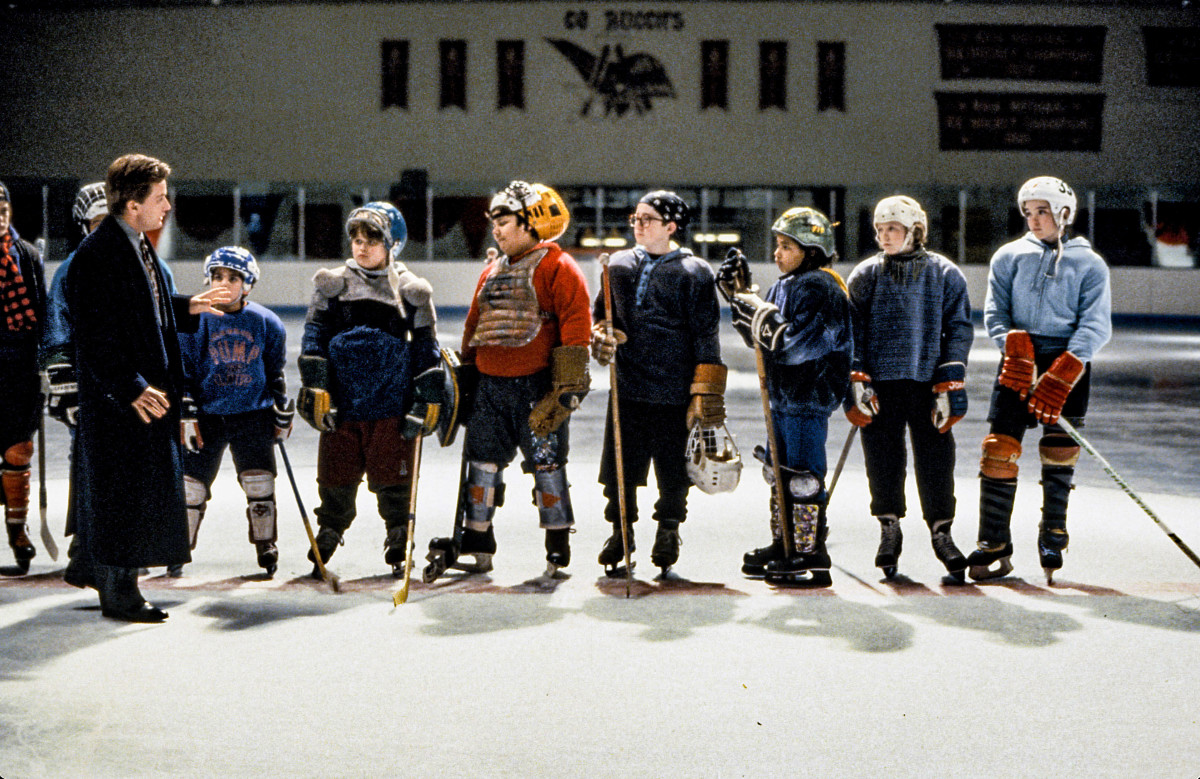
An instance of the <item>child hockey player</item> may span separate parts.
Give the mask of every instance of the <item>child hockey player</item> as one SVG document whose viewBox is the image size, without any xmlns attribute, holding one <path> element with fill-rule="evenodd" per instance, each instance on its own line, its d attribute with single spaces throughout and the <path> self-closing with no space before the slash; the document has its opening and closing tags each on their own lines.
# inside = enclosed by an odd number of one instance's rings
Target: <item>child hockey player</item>
<svg viewBox="0 0 1200 779">
<path fill-rule="evenodd" d="M 763 470 L 772 486 L 771 512 L 772 544 L 744 554 L 742 571 L 750 576 L 766 576 L 770 581 L 828 587 L 831 562 L 826 551 L 827 522 L 824 478 L 827 470 L 825 448 L 829 417 L 845 397 L 852 349 L 850 314 L 845 283 L 830 266 L 836 257 L 832 224 L 824 214 L 814 208 L 800 207 L 787 210 L 771 227 L 776 242 L 774 261 L 782 275 L 768 290 L 765 301 L 756 294 L 745 257 L 733 249 L 718 273 L 718 287 L 730 303 L 734 325 L 748 346 L 762 351 L 771 410 L 767 428 L 774 433 L 769 450 L 759 454 L 770 467 Z M 783 496 L 784 506 L 778 506 L 778 494 Z M 776 474 L 783 484 L 776 488 Z M 784 554 L 790 545 L 792 556 Z"/>
<path fill-rule="evenodd" d="M 315 290 L 307 314 L 299 364 L 302 384 L 296 409 L 307 422 L 320 432 L 317 477 L 320 504 L 315 511 L 319 528 L 315 539 L 323 563 L 333 554 L 356 515 L 356 495 L 364 474 L 386 528 L 384 559 L 399 576 L 407 553 L 407 528 L 415 455 L 414 441 L 403 436 L 405 414 L 411 404 L 413 378 L 437 362 L 439 355 L 431 285 L 397 261 L 408 234 L 402 215 L 391 203 L 373 202 L 351 212 L 346 227 L 354 255 L 336 269 L 318 271 L 314 277 Z"/>
<path fill-rule="evenodd" d="M 989 411 L 990 431 L 982 443 L 979 548 L 968 557 L 969 574 L 976 581 L 1004 576 L 1012 570 L 1010 526 L 1023 436 L 1027 428 L 1044 425 L 1039 445 L 1043 499 L 1038 541 L 1039 558 L 1049 583 L 1062 564 L 1062 553 L 1067 550 L 1066 510 L 1080 448 L 1058 423 L 1060 415 L 1079 428 L 1083 425 L 1089 394 L 1090 362 L 1111 336 L 1111 297 L 1107 265 L 1084 237 L 1067 237 L 1076 215 L 1077 201 L 1072 189 L 1061 179 L 1045 176 L 1025 181 L 1016 198 L 1029 230 L 1024 236 L 999 248 L 991 259 L 984 313 L 984 327 L 1003 353 Z"/>
<path fill-rule="evenodd" d="M 42 412 L 38 349 L 45 316 L 45 288 L 42 258 L 34 246 L 23 240 L 12 225 L 12 207 L 9 189 L 0 182 L 0 310 L 4 318 L 0 325 L 0 487 L 0 497 L 5 507 L 5 524 L 9 543 L 19 572 L 26 573 L 37 550 L 28 537 L 27 519 L 30 491 L 30 465 L 33 453 L 32 438 Z"/>
<path fill-rule="evenodd" d="M 522 469 L 534 477 L 534 500 L 545 535 L 547 576 L 570 563 L 569 535 L 574 521 L 565 469 L 568 451 L 568 418 L 589 390 L 588 359 L 591 324 L 588 295 L 583 274 L 573 259 L 554 242 L 565 231 L 570 218 L 565 204 L 557 192 L 546 185 L 513 181 L 493 196 L 489 208 L 493 237 L 502 254 L 493 257 L 481 275 L 464 326 L 462 362 L 475 364 L 480 375 L 464 441 L 460 507 L 454 537 L 431 540 L 425 579 L 429 581 L 468 554 L 476 560 L 470 570 L 489 571 L 496 544 L 492 521 L 497 507 L 503 504 L 503 472 L 519 449 L 523 456 Z"/>
<path fill-rule="evenodd" d="M 706 428 L 720 427 L 726 418 L 723 399 L 727 370 L 721 362 L 719 340 L 720 311 L 713 274 L 709 264 L 678 245 L 690 217 L 686 203 L 673 192 L 658 190 L 643 196 L 630 220 L 637 246 L 612 256 L 609 266 L 614 337 L 606 336 L 604 292 L 597 295 L 593 308 L 592 352 L 602 366 L 616 359 L 627 520 L 630 552 L 634 549 L 633 524 L 637 519 L 636 487 L 644 486 L 653 461 L 659 497 L 653 515 L 658 525 L 650 560 L 664 572 L 678 561 L 680 544 L 679 525 L 686 519 L 688 490 L 691 485 L 685 465 L 687 440 L 693 423 Z M 599 561 L 612 575 L 624 558 L 611 409 L 609 405 L 599 482 L 604 485 L 605 519 L 613 524 L 613 532 L 600 553 Z"/>
<path fill-rule="evenodd" d="M 248 500 L 249 541 L 256 547 L 258 565 L 272 577 L 278 563 L 275 488 L 276 465 L 273 442 L 289 435 L 295 406 L 287 399 L 284 371 L 286 352 L 284 325 L 272 311 L 246 299 L 261 273 L 254 257 L 245 248 L 230 246 L 216 249 L 204 262 L 205 279 L 210 286 L 228 289 L 232 301 L 216 306 L 224 315 L 201 314 L 198 332 L 178 334 L 186 378 L 183 404 L 184 446 L 184 488 L 187 507 L 190 549 L 195 549 L 198 532 L 225 449 L 230 449 L 239 482 Z M 169 575 L 180 576 L 183 565 L 169 567 Z"/>
<path fill-rule="evenodd" d="M 871 511 L 881 524 L 881 539 L 875 562 L 889 579 L 895 575 L 902 542 L 900 520 L 906 512 L 904 483 L 906 476 L 905 430 L 911 438 L 916 481 L 924 518 L 930 530 L 933 550 L 955 581 L 964 581 L 966 560 L 949 535 L 955 513 L 954 480 L 955 442 L 950 428 L 966 414 L 965 370 L 973 335 L 965 277 L 948 258 L 925 249 L 928 221 L 918 202 L 904 195 L 884 198 L 876 205 L 873 222 L 881 252 L 861 262 L 848 278 L 855 344 L 851 375 L 851 392 L 845 403 L 847 419 L 862 430 L 862 444 L 871 497 Z"/>
</svg>

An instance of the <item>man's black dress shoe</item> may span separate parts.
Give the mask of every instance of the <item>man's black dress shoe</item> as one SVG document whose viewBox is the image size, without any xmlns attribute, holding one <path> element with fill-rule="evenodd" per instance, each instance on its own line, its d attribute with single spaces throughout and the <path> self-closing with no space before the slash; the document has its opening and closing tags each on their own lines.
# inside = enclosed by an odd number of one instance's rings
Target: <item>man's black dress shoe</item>
<svg viewBox="0 0 1200 779">
<path fill-rule="evenodd" d="M 168 619 L 168 613 L 144 601 L 140 606 L 129 610 L 110 608 L 102 609 L 102 616 L 121 621 L 135 623 L 160 623 Z"/>
</svg>

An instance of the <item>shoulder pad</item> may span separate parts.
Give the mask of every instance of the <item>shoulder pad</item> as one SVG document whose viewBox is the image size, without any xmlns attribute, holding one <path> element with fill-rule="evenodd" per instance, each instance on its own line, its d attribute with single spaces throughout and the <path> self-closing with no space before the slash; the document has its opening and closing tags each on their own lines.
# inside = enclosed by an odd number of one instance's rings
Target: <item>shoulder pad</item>
<svg viewBox="0 0 1200 779">
<path fill-rule="evenodd" d="M 345 270 L 344 266 L 332 270 L 328 269 L 320 269 L 313 277 L 314 286 L 317 292 L 324 297 L 333 298 L 343 293 L 347 287 L 347 281 L 345 277 Z"/>
<path fill-rule="evenodd" d="M 424 306 L 430 301 L 432 294 L 432 286 L 426 279 L 410 272 L 406 271 L 399 276 L 399 291 L 404 300 L 415 306 Z"/>
</svg>

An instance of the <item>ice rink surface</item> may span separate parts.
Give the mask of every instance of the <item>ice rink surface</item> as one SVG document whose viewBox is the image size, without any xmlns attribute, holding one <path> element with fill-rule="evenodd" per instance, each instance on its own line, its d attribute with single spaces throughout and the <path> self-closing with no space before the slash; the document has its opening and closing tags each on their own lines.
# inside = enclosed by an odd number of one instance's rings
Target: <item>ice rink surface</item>
<svg viewBox="0 0 1200 779">
<path fill-rule="evenodd" d="M 649 557 L 654 525 L 639 522 L 636 577 L 627 599 L 624 581 L 605 579 L 595 557 L 608 531 L 596 478 L 608 376 L 593 364 L 593 391 L 572 421 L 570 476 L 577 523 L 569 578 L 547 581 L 530 477 L 511 465 L 507 503 L 496 516 L 498 547 L 493 573 L 419 582 L 426 542 L 451 530 L 460 447 L 425 447 L 418 504 L 417 569 L 407 604 L 393 608 L 394 580 L 382 559 L 383 527 L 368 491 L 360 491 L 359 517 L 331 562 L 342 592 L 308 578 L 307 539 L 283 472 L 278 481 L 281 565 L 273 581 L 258 575 L 244 517 L 244 501 L 227 458 L 191 563 L 180 580 L 153 569 L 141 582 L 147 597 L 172 613 L 164 626 L 132 626 L 100 618 L 95 594 L 69 588 L 41 546 L 28 576 L 0 578 L 0 777 L 23 777 L 740 776 L 1200 777 L 1200 572 L 1087 454 L 1081 461 L 1070 509 L 1072 544 L 1053 586 L 1047 586 L 1035 553 L 1038 514 L 1036 432 L 1027 436 L 1014 522 L 1014 574 L 989 585 L 944 585 L 912 488 L 899 579 L 887 582 L 873 565 L 879 527 L 870 515 L 861 453 L 856 442 L 829 508 L 833 588 L 813 591 L 781 589 L 739 575 L 741 553 L 767 541 L 767 487 L 751 461 L 736 492 L 714 497 L 693 490 L 676 580 L 657 581 Z M 1088 426 L 1081 431 L 1186 543 L 1200 551 L 1200 333 L 1194 323 L 1121 326 L 1096 363 Z M 977 457 L 997 351 L 979 334 L 968 378 L 972 411 L 959 426 L 957 543 L 969 552 L 977 530 Z M 746 458 L 764 434 L 752 355 L 730 331 L 722 344 L 730 367 L 729 422 Z M 67 491 L 64 429 L 48 421 L 49 517 L 60 532 Z M 316 433 L 300 422 L 287 445 L 310 516 L 315 504 Z M 827 446 L 833 465 L 849 425 L 835 414 Z M 442 345 L 457 346 L 462 316 L 441 322 Z M 300 318 L 288 316 L 292 391 Z M 647 516 L 653 486 L 637 493 Z"/>
</svg>

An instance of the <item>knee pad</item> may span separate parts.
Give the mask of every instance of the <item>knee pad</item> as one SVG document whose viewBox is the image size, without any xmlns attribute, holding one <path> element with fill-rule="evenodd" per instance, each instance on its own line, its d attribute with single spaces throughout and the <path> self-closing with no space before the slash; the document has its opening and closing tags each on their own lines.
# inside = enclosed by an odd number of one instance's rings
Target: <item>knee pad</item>
<svg viewBox="0 0 1200 779">
<path fill-rule="evenodd" d="M 1081 448 L 1075 441 L 1068 436 L 1060 434 L 1048 433 L 1039 440 L 1039 456 L 1043 466 L 1051 466 L 1074 467 L 1081 456 Z"/>
<path fill-rule="evenodd" d="M 980 475 L 994 479 L 1016 479 L 1019 470 L 1018 461 L 1022 451 L 1021 443 L 1015 438 L 1006 435 L 991 433 L 983 440 L 980 467 Z"/>
<path fill-rule="evenodd" d="M 533 501 L 539 510 L 540 527 L 547 529 L 566 529 L 574 524 L 573 513 L 569 496 L 569 487 L 564 468 L 557 467 L 552 469 L 534 471 L 534 480 Z"/>
<path fill-rule="evenodd" d="M 822 488 L 820 480 L 811 472 L 781 467 L 781 474 L 790 496 L 795 502 L 803 504 L 815 504 Z"/>
<path fill-rule="evenodd" d="M 11 466 L 15 469 L 24 469 L 29 467 L 33 453 L 33 445 L 32 441 L 23 441 L 8 447 L 4 452 L 3 458 L 5 465 Z"/>
<path fill-rule="evenodd" d="M 465 498 L 466 514 L 464 524 L 467 528 L 485 533 L 491 525 L 496 508 L 503 504 L 503 475 L 500 465 L 493 463 L 470 461 L 468 465 L 465 488 Z"/>
<path fill-rule="evenodd" d="M 197 479 L 184 475 L 184 489 L 188 523 L 189 539 L 189 547 L 194 550 L 198 536 L 198 529 L 203 518 L 208 497 L 208 491 L 205 485 Z"/>
</svg>

